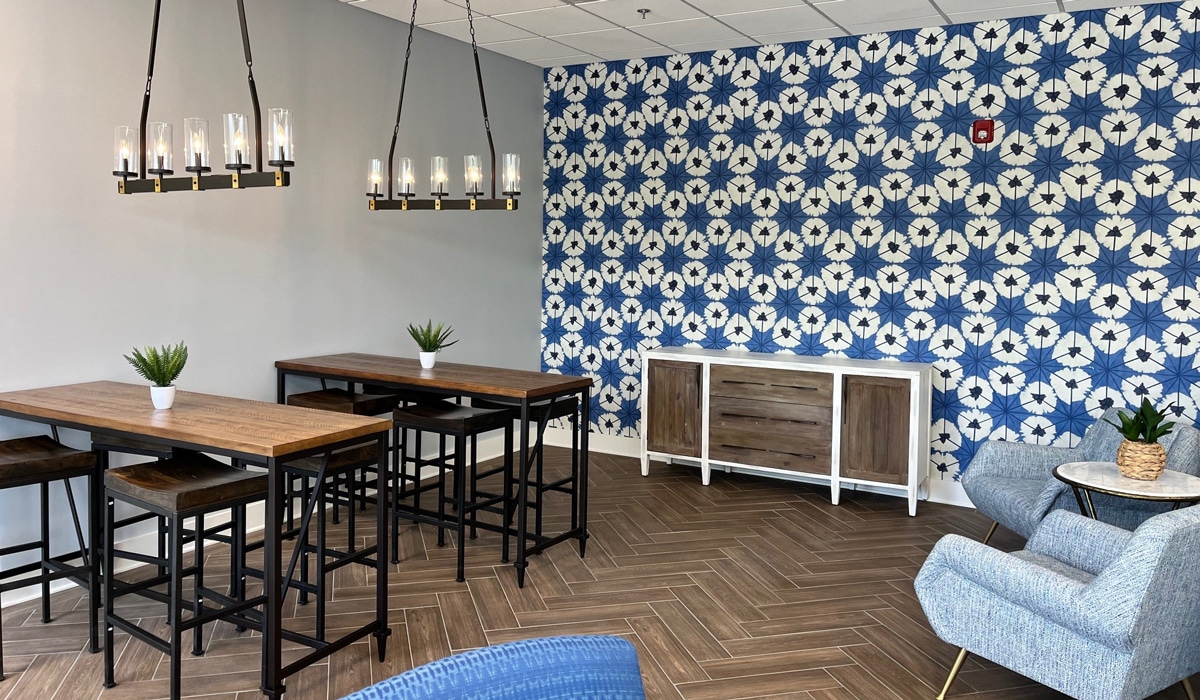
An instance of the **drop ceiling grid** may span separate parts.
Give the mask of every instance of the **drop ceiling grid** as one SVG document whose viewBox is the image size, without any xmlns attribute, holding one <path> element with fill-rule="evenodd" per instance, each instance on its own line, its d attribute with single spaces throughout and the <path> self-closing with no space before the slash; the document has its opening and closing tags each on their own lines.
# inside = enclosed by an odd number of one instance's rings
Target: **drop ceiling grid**
<svg viewBox="0 0 1200 700">
<path fill-rule="evenodd" d="M 1153 4 L 1149 1 L 1093 0 L 593 0 L 570 5 L 563 0 L 471 0 L 478 41 L 483 48 L 543 66 L 691 52 L 844 36 L 998 18 L 1006 18 L 1136 4 Z M 466 40 L 466 0 L 420 0 L 416 25 L 461 40 Z M 355 6 L 406 22 L 412 11 L 411 0 L 341 0 Z M 640 9 L 650 10 L 642 19 Z"/>
</svg>

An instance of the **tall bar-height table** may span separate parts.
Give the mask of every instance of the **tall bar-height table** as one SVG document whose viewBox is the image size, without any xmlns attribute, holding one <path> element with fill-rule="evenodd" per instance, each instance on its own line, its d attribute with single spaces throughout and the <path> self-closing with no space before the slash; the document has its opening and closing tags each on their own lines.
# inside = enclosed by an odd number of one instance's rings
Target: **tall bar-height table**
<svg viewBox="0 0 1200 700">
<path fill-rule="evenodd" d="M 380 660 L 384 658 L 389 630 L 387 623 L 387 563 L 383 548 L 387 530 L 386 508 L 377 508 L 376 573 L 376 619 L 333 642 L 325 642 L 283 628 L 282 605 L 286 590 L 282 558 L 282 528 L 284 492 L 283 463 L 374 440 L 378 448 L 378 489 L 385 489 L 389 420 L 363 417 L 242 399 L 179 391 L 173 409 L 154 410 L 146 386 L 103 381 L 0 393 L 0 415 L 86 431 L 96 431 L 155 442 L 172 447 L 220 455 L 268 469 L 270 485 L 265 518 L 263 649 L 262 690 L 270 699 L 283 696 L 285 677 L 369 635 L 376 636 Z M 286 666 L 282 665 L 282 638 L 311 646 L 313 651 Z M 96 558 L 100 539 L 92 517 L 90 550 Z M 102 512 L 102 497 L 92 499 L 91 513 Z M 99 470 L 106 468 L 105 453 L 100 453 Z M 289 568 L 296 566 L 294 554 Z"/>
<path fill-rule="evenodd" d="M 449 397 L 469 397 L 512 402 L 519 415 L 517 550 L 516 566 L 518 585 L 523 586 L 527 557 L 568 539 L 578 539 L 580 556 L 584 556 L 587 537 L 588 428 L 590 421 L 590 393 L 593 382 L 591 378 L 539 372 L 440 362 L 433 369 L 423 369 L 415 359 L 358 353 L 344 353 L 298 359 L 277 361 L 277 400 L 283 404 L 287 395 L 286 379 L 289 375 L 376 385 L 437 394 Z M 527 531 L 525 520 L 529 472 L 532 462 L 530 451 L 530 404 L 541 401 L 553 401 L 578 395 L 580 406 L 579 426 L 580 434 L 579 472 L 574 495 L 579 521 L 573 528 L 554 536 L 534 537 Z M 545 427 L 543 423 L 535 441 L 541 442 Z M 529 539 L 536 540 L 530 548 L 526 546 Z"/>
</svg>

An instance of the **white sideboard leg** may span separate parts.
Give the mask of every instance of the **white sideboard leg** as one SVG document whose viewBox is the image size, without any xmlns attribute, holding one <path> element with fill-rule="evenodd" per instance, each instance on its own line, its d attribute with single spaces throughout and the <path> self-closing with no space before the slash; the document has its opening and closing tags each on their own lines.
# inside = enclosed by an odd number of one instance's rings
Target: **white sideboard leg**
<svg viewBox="0 0 1200 700">
<path fill-rule="evenodd" d="M 648 454 L 643 453 L 641 460 L 641 475 L 646 478 L 649 474 L 649 469 L 650 459 Z"/>
<path fill-rule="evenodd" d="M 909 515 L 915 518 L 917 507 L 918 497 L 917 488 L 910 486 L 908 494 Z"/>
<path fill-rule="evenodd" d="M 841 488 L 839 480 L 831 480 L 830 489 L 831 487 L 831 505 L 839 505 Z"/>
<path fill-rule="evenodd" d="M 711 466 L 708 460 L 701 460 L 701 467 L 702 485 L 706 486 L 710 485 L 711 477 Z"/>
</svg>

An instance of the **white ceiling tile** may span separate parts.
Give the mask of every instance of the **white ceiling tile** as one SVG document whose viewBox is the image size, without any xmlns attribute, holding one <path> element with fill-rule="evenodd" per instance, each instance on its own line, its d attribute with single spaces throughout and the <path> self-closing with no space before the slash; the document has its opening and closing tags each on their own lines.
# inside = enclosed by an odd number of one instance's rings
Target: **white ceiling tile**
<svg viewBox="0 0 1200 700">
<path fill-rule="evenodd" d="M 1053 2 L 1044 2 L 1039 4 L 1025 5 L 1011 7 L 991 9 L 983 9 L 972 11 L 948 14 L 953 24 L 977 22 L 999 19 L 1009 19 L 1021 17 L 1058 13 L 1057 3 Z"/>
<path fill-rule="evenodd" d="M 598 52 L 598 56 L 607 61 L 626 60 L 634 58 L 643 58 L 668 56 L 673 53 L 669 48 L 661 47 L 634 49 L 625 49 L 620 51 L 610 52 Z"/>
<path fill-rule="evenodd" d="M 634 29 L 642 25 L 706 17 L 705 13 L 680 0 L 607 0 L 579 6 L 586 11 L 601 16 L 621 26 Z M 651 10 L 643 21 L 639 13 L 639 9 Z"/>
<path fill-rule="evenodd" d="M 746 37 L 718 21 L 710 18 L 696 19 L 632 27 L 638 33 L 662 44 L 671 45 L 678 43 L 720 40 L 725 40 L 744 44 L 749 42 Z"/>
<path fill-rule="evenodd" d="M 476 38 L 479 43 L 492 43 L 534 37 L 532 33 L 497 20 L 486 17 L 474 18 L 474 23 Z M 470 33 L 468 21 L 464 19 L 455 21 L 423 25 L 417 24 L 423 28 L 466 42 L 470 42 Z"/>
<path fill-rule="evenodd" d="M 830 27 L 808 30 L 808 29 L 777 33 L 754 35 L 755 40 L 763 44 L 780 44 L 846 36 L 845 32 L 836 27 Z"/>
<path fill-rule="evenodd" d="M 579 54 L 577 55 L 553 59 L 538 59 L 529 62 L 544 67 L 567 66 L 590 63 L 595 61 L 597 57 L 587 54 Z"/>
<path fill-rule="evenodd" d="M 526 11 L 558 7 L 564 4 L 559 0 L 471 0 L 473 12 L 477 14 L 491 15 Z M 457 4 L 464 4 L 463 0 L 451 0 Z M 426 0 L 421 0 L 422 4 Z"/>
<path fill-rule="evenodd" d="M 446 21 L 458 19 L 465 19 L 465 9 L 442 0 L 424 0 L 418 4 L 417 21 L 418 26 L 428 23 Z M 412 0 L 364 0 L 360 2 L 352 3 L 352 6 L 374 12 L 407 23 L 412 15 Z"/>
<path fill-rule="evenodd" d="M 722 15 L 718 16 L 721 21 L 746 34 L 774 33 L 779 32 L 781 28 L 801 27 L 807 29 L 815 29 L 833 26 L 831 22 L 815 10 L 805 4 L 792 7 Z"/>
<path fill-rule="evenodd" d="M 608 30 L 582 33 L 556 37 L 556 40 L 583 52 L 600 55 L 640 49 L 659 48 L 663 54 L 668 52 L 652 41 L 624 29 L 617 28 Z"/>
<path fill-rule="evenodd" d="M 554 8 L 515 13 L 506 13 L 493 15 L 503 21 L 526 30 L 536 35 L 551 36 L 596 31 L 613 28 L 613 23 L 569 5 Z"/>
<path fill-rule="evenodd" d="M 830 2 L 819 3 L 818 7 L 837 23 L 847 27 L 852 24 L 884 24 L 895 21 L 900 21 L 903 27 L 925 26 L 929 24 L 924 18 L 930 16 L 938 17 L 936 24 L 944 23 L 928 0 L 837 0 Z M 914 24 L 917 18 L 921 18 L 921 23 Z"/>
<path fill-rule="evenodd" d="M 531 61 L 542 59 L 556 59 L 578 55 L 579 51 L 549 39 L 539 37 L 510 41 L 481 44 L 484 48 L 522 60 Z"/>
<path fill-rule="evenodd" d="M 803 0 L 688 0 L 691 4 L 710 15 L 714 15 L 788 7 L 803 4 Z"/>
<path fill-rule="evenodd" d="M 946 25 L 940 16 L 930 16 L 903 18 L 894 18 L 881 21 L 857 24 L 846 24 L 847 32 L 853 36 L 881 32 L 898 31 L 908 29 L 917 29 Z"/>
<path fill-rule="evenodd" d="M 732 41 L 728 40 L 718 40 L 694 43 L 676 44 L 670 44 L 671 48 L 678 53 L 697 53 L 720 50 L 721 49 L 733 49 L 756 45 L 750 40 L 742 37 L 737 40 Z"/>
<path fill-rule="evenodd" d="M 949 15 L 969 12 L 991 10 L 1004 10 L 1008 8 L 1016 8 L 1020 6 L 1034 4 L 1037 0 L 936 0 L 938 6 L 941 10 Z M 1056 4 L 1051 0 L 1050 4 Z"/>
</svg>

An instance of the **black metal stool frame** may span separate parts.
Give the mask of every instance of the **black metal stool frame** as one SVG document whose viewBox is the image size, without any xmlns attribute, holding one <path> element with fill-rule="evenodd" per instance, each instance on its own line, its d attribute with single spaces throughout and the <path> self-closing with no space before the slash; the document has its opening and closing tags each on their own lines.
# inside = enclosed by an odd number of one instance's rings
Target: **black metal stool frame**
<svg viewBox="0 0 1200 700">
<path fill-rule="evenodd" d="M 118 552 L 115 547 L 113 527 L 116 497 L 111 489 L 105 488 L 104 542 L 105 674 L 104 684 L 106 688 L 115 687 L 113 645 L 114 629 L 119 628 L 170 657 L 171 698 L 180 697 L 182 646 L 182 633 L 193 629 L 193 655 L 203 654 L 202 625 L 223 618 L 241 619 L 239 614 L 267 602 L 266 593 L 240 602 L 203 585 L 203 537 L 196 539 L 192 567 L 184 567 L 184 547 L 183 524 L 188 518 L 196 518 L 195 532 L 204 532 L 203 519 L 205 515 L 263 500 L 264 495 L 231 500 L 217 506 L 174 512 L 123 494 L 118 495 L 120 501 L 132 504 L 166 519 L 169 534 L 168 573 L 164 576 L 157 576 L 140 582 L 119 585 L 112 573 L 114 560 L 117 556 L 138 560 L 131 552 Z M 168 622 L 172 639 L 164 640 L 116 614 L 113 610 L 114 596 L 136 594 L 168 605 Z M 193 575 L 193 600 L 189 603 L 194 616 L 184 621 L 183 579 Z M 205 596 L 220 603 L 222 608 L 211 608 L 204 605 Z M 151 588 L 168 582 L 168 594 L 161 594 Z M 231 568 L 237 568 L 238 562 L 231 558 Z M 233 536 L 238 537 L 245 534 L 234 532 Z"/>
<path fill-rule="evenodd" d="M 40 549 L 40 559 L 0 572 L 0 594 L 40 584 L 41 590 L 41 622 L 51 622 L 49 585 L 55 580 L 68 579 L 89 591 L 89 652 L 99 653 L 99 630 L 97 616 L 99 583 L 96 559 L 85 542 L 74 495 L 68 478 L 47 479 L 31 477 L 6 483 L 5 489 L 33 485 L 39 485 L 39 540 L 0 548 L 0 557 Z M 62 481 L 66 492 L 79 549 L 56 556 L 51 556 L 49 518 L 49 488 L 51 481 Z M 87 483 L 89 504 L 97 486 L 98 470 L 94 467 L 84 477 Z M 0 623 L 0 682 L 5 679 L 3 667 L 3 625 Z M 40 569 L 42 574 L 4 583 L 5 579 L 22 576 Z M 57 427 L 51 426 L 53 440 L 59 442 Z M 80 558 L 82 566 L 72 566 L 67 562 Z M 89 520 L 96 515 L 89 511 Z"/>
<path fill-rule="evenodd" d="M 398 549 L 398 520 L 403 519 L 437 526 L 439 547 L 445 544 L 444 531 L 448 523 L 444 507 L 449 503 L 456 511 L 457 560 L 457 581 L 464 581 L 464 551 L 468 525 L 474 539 L 476 530 L 481 528 L 503 534 L 503 561 L 507 561 L 513 500 L 512 487 L 514 482 L 512 464 L 513 431 L 510 419 L 503 428 L 505 443 L 504 466 L 485 473 L 478 478 L 504 471 L 504 494 L 488 494 L 483 501 L 467 499 L 467 482 L 471 483 L 474 494 L 478 462 L 475 452 L 475 433 L 430 427 L 407 427 L 396 423 L 393 428 L 393 441 L 399 461 L 394 466 L 392 513 L 392 551 L 395 559 Z M 420 436 L 423 431 L 439 435 L 439 455 L 435 458 L 422 458 Z M 415 456 L 411 458 L 399 451 L 403 432 L 416 430 Z M 437 512 L 420 507 L 420 493 L 434 489 L 438 491 L 438 507 Z M 439 468 L 438 483 L 422 485 L 421 466 L 435 466 Z M 501 513 L 502 525 L 478 522 L 477 513 L 482 510 Z M 445 495 L 445 478 L 448 471 L 454 474 L 454 494 L 449 499 Z M 402 506 L 400 500 L 410 495 L 404 485 L 413 482 L 413 506 Z M 470 467 L 466 463 L 466 442 L 472 440 Z M 446 441 L 447 437 L 455 439 L 453 454 L 447 452 Z M 410 476 L 406 468 L 410 463 L 415 469 Z"/>
</svg>

